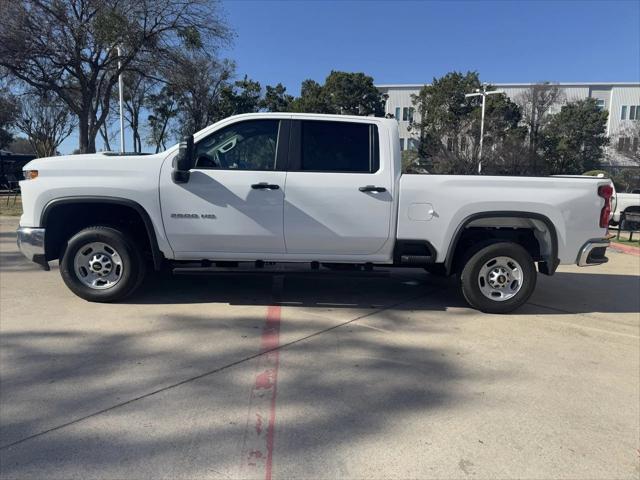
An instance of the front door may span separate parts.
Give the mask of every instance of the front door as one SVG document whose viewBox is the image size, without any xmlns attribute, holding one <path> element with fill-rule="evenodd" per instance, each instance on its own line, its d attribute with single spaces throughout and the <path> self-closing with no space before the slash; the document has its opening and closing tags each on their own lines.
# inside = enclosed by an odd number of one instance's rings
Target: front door
<svg viewBox="0 0 640 480">
<path fill-rule="evenodd" d="M 216 258 L 216 253 L 222 258 L 236 255 L 250 259 L 252 254 L 269 253 L 284 253 L 283 217 L 284 190 L 286 174 L 281 163 L 286 153 L 286 141 L 278 153 L 279 136 L 287 135 L 288 121 L 256 119 L 238 122 L 227 126 L 197 141 L 195 145 L 196 164 L 187 183 L 175 184 L 163 170 L 163 183 L 160 190 L 162 212 L 165 229 L 169 242 L 177 257 L 191 257 Z"/>
<path fill-rule="evenodd" d="M 348 256 L 352 258 L 378 254 L 390 249 L 393 197 L 393 181 L 389 155 L 385 154 L 381 163 L 379 132 L 375 123 L 344 121 L 301 120 L 292 122 L 291 134 L 292 138 L 286 187 L 285 210 L 285 239 L 288 254 L 306 254 L 322 256 Z"/>
</svg>

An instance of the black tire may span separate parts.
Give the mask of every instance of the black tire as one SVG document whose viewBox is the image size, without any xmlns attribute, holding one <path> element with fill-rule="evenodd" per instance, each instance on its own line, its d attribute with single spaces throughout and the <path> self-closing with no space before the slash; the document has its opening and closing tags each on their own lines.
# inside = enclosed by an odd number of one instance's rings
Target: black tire
<svg viewBox="0 0 640 480">
<path fill-rule="evenodd" d="M 492 244 L 480 249 L 467 260 L 460 276 L 460 280 L 462 292 L 469 305 L 483 312 L 490 313 L 509 313 L 524 304 L 529 298 L 535 289 L 537 274 L 534 261 L 529 253 L 520 245 L 509 242 L 501 242 Z M 522 280 L 520 288 L 513 297 L 500 301 L 489 298 L 483 294 L 479 282 L 480 273 L 485 264 L 497 257 L 509 257 L 514 260 L 520 265 L 522 273 Z"/>
<path fill-rule="evenodd" d="M 130 235 L 113 227 L 99 226 L 93 226 L 84 229 L 72 236 L 68 241 L 60 260 L 60 272 L 63 279 L 68 288 L 79 297 L 92 302 L 114 302 L 122 300 L 133 293 L 140 285 L 144 279 L 146 271 L 146 266 L 138 246 Z M 117 252 L 121 265 L 118 281 L 111 287 L 100 289 L 93 288 L 85 284 L 79 277 L 74 264 L 76 255 L 82 248 L 96 242 L 106 244 Z"/>
</svg>

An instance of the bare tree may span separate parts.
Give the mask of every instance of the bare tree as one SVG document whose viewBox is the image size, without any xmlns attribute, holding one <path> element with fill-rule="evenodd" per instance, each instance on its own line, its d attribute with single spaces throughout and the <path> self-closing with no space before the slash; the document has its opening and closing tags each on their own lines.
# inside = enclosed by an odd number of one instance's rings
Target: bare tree
<svg viewBox="0 0 640 480">
<path fill-rule="evenodd" d="M 135 152 L 142 152 L 142 147 L 141 128 L 140 115 L 153 90 L 158 82 L 155 80 L 137 72 L 126 72 L 123 77 L 123 101 L 124 119 L 131 129 L 133 150 Z M 118 96 L 114 94 L 114 102 L 117 106 Z"/>
<path fill-rule="evenodd" d="M 140 59 L 153 58 L 155 62 L 169 57 L 172 52 L 184 48 L 203 49 L 210 53 L 220 41 L 228 41 L 230 34 L 219 13 L 217 1 L 211 0 L 23 0 L 19 1 L 1 0 L 0 5 L 0 16 L 3 20 L 0 30 L 0 64 L 14 77 L 42 92 L 51 92 L 66 104 L 78 119 L 80 152 L 95 152 L 95 138 L 109 115 L 110 99 L 120 73 L 134 68 L 140 68 Z M 150 75 L 151 71 L 141 69 L 141 74 Z"/>
<path fill-rule="evenodd" d="M 530 154 L 534 162 L 533 169 L 536 170 L 535 159 L 540 143 L 540 136 L 541 130 L 548 122 L 552 107 L 559 105 L 565 100 L 565 95 L 557 83 L 545 82 L 541 82 L 533 85 L 528 88 L 515 98 L 515 102 L 520 108 L 522 115 L 522 122 L 528 129 L 528 143 Z"/>
<path fill-rule="evenodd" d="M 42 97 L 36 94 L 27 94 L 22 96 L 20 104 L 20 111 L 16 123 L 17 128 L 26 135 L 31 145 L 38 157 L 56 156 L 58 146 L 72 133 L 76 125 L 74 117 L 68 106 L 59 99 L 52 96 Z"/>
<path fill-rule="evenodd" d="M 234 63 L 226 60 L 219 61 L 204 53 L 193 52 L 189 54 L 182 54 L 175 57 L 176 68 L 167 77 L 168 83 L 179 106 L 179 127 L 176 133 L 180 136 L 192 134 L 225 116 L 220 99 L 221 94 L 226 87 L 233 74 L 235 67 Z"/>
<path fill-rule="evenodd" d="M 150 95 L 147 100 L 146 105 L 151 111 L 148 117 L 149 134 L 147 140 L 147 144 L 155 146 L 155 153 L 157 153 L 162 149 L 166 149 L 166 144 L 169 139 L 170 133 L 172 130 L 172 122 L 177 115 L 177 100 L 170 87 L 166 85 L 157 92 Z"/>
</svg>

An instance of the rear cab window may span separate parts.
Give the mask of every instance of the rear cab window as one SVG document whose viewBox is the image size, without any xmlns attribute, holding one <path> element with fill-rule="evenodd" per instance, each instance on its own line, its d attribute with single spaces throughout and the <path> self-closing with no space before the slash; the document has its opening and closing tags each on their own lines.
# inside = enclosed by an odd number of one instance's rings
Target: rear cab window
<svg viewBox="0 0 640 480">
<path fill-rule="evenodd" d="M 299 135 L 292 135 L 291 162 L 289 170 L 315 172 L 360 173 L 375 173 L 380 169 L 380 162 L 378 130 L 377 125 L 366 123 L 312 120 L 297 121 L 294 128 Z"/>
</svg>

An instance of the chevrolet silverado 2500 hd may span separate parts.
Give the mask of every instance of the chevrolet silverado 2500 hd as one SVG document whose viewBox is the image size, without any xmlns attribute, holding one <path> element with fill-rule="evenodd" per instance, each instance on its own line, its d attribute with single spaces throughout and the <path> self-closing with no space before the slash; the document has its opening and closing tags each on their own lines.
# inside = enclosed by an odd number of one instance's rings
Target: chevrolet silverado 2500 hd
<svg viewBox="0 0 640 480">
<path fill-rule="evenodd" d="M 487 312 L 506 313 L 525 303 L 535 288 L 537 272 L 551 276 L 559 264 L 595 265 L 606 262 L 607 234 L 613 189 L 610 180 L 591 177 L 546 178 L 401 174 L 401 154 L 396 120 L 382 118 L 280 113 L 258 113 L 231 117 L 210 126 L 167 151 L 152 155 L 116 155 L 103 153 L 38 159 L 26 164 L 22 183 L 23 209 L 17 240 L 24 255 L 48 270 L 50 261 L 58 258 L 63 281 L 77 295 L 89 301 L 117 301 L 132 293 L 141 283 L 147 268 L 160 269 L 164 265 L 186 268 L 254 262 L 257 268 L 267 262 L 301 262 L 331 268 L 344 264 L 363 269 L 394 266 L 419 267 L 438 275 L 458 274 L 463 295 L 471 306 Z"/>
</svg>

